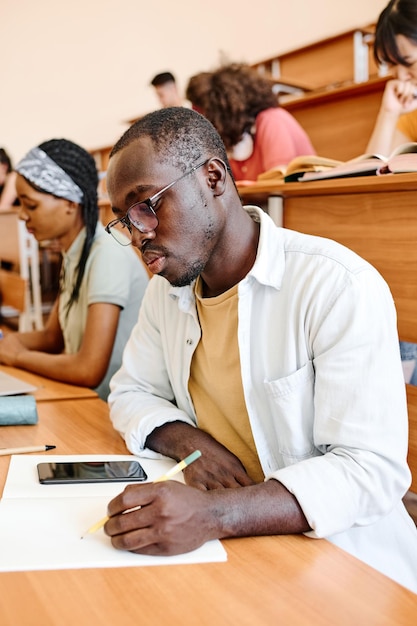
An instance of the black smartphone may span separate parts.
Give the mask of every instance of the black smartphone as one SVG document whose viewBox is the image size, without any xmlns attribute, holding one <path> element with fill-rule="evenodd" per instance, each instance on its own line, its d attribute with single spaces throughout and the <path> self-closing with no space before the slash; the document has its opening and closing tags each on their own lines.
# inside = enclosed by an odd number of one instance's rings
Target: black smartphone
<svg viewBox="0 0 417 626">
<path fill-rule="evenodd" d="M 89 462 L 85 461 L 73 462 L 53 462 L 39 463 L 37 466 L 40 483 L 44 484 L 85 483 L 145 481 L 148 477 L 139 461 L 123 461 Z"/>
</svg>

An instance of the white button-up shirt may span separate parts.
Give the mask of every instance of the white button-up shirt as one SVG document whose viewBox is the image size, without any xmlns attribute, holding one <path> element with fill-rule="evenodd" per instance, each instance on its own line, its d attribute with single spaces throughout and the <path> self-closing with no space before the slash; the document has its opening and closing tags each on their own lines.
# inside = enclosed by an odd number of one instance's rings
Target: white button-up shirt
<svg viewBox="0 0 417 626">
<path fill-rule="evenodd" d="M 311 527 L 310 537 L 325 537 L 417 592 L 417 531 L 400 500 L 410 484 L 410 473 L 406 463 L 408 427 L 405 387 L 399 351 L 395 307 L 387 284 L 371 265 L 351 251 L 332 241 L 279 228 L 257 207 L 245 207 L 261 225 L 257 257 L 249 274 L 238 284 L 238 337 L 244 394 L 257 451 L 266 479 L 277 478 L 297 499 Z M 142 304 L 138 322 L 125 349 L 122 369 L 112 378 L 110 399 L 111 419 L 134 455 L 154 455 L 144 447 L 147 436 L 157 427 L 177 419 L 197 426 L 197 419 L 188 390 L 191 359 L 200 337 L 193 287 L 174 288 L 164 279 L 156 275 L 150 282 Z"/>
</svg>

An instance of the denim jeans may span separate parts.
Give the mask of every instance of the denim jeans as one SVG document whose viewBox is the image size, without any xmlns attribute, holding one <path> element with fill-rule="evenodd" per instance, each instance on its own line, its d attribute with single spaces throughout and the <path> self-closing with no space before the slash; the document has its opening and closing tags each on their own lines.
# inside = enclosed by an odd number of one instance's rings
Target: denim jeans
<svg viewBox="0 0 417 626">
<path fill-rule="evenodd" d="M 403 367 L 405 372 L 407 371 L 406 382 L 413 385 L 417 385 L 417 344 L 408 342 L 404 342 L 400 341 L 400 347 L 401 359 L 403 363 Z M 411 362 L 415 363 L 413 367 Z"/>
</svg>

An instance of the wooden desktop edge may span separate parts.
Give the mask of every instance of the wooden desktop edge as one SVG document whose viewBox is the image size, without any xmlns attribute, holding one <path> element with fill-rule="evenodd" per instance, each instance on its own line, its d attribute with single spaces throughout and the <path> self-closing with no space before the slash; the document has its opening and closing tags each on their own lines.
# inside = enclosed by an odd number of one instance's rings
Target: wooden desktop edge
<svg viewBox="0 0 417 626">
<path fill-rule="evenodd" d="M 305 182 L 293 182 L 287 183 L 280 181 L 262 181 L 256 182 L 251 185 L 241 185 L 237 182 L 238 192 L 242 199 L 260 196 L 279 196 L 283 197 L 325 195 L 345 193 L 374 193 L 396 191 L 417 191 L 417 173 L 407 173 L 405 174 L 387 174 L 379 176 L 365 176 L 327 179 Z"/>
<path fill-rule="evenodd" d="M 0 371 L 4 371 L 5 373 L 15 377 L 36 387 L 36 390 L 30 393 L 35 397 L 36 402 L 56 402 L 62 400 L 99 399 L 99 397 L 96 391 L 90 388 L 63 382 L 45 377 L 34 373 L 9 366 L 0 365 Z"/>
</svg>

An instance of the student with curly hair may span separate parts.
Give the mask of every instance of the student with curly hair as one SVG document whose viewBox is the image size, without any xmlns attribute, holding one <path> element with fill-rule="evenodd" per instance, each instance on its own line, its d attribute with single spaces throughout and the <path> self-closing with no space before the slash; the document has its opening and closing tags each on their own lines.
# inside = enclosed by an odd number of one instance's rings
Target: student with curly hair
<svg viewBox="0 0 417 626">
<path fill-rule="evenodd" d="M 108 236 L 99 220 L 97 197 L 98 174 L 93 157 L 78 145 L 65 139 L 52 139 L 32 149 L 17 165 L 16 189 L 20 201 L 19 218 L 25 221 L 27 229 L 38 241 L 57 240 L 62 252 L 62 264 L 59 293 L 44 329 L 26 333 L 10 333 L 0 340 L 0 363 L 15 366 L 64 382 L 95 388 L 103 399 L 107 398 L 110 378 L 120 365 L 124 346 L 137 317 L 143 294 L 148 281 L 147 273 L 137 254 L 129 247 L 121 246 Z"/>
<path fill-rule="evenodd" d="M 224 66 L 212 72 L 204 72 L 194 76 L 189 81 L 186 92 L 186 97 L 191 103 L 194 109 L 203 114 L 217 129 L 226 147 L 233 174 L 236 180 L 256 180 L 258 175 L 276 166 L 286 165 L 296 156 L 316 154 L 307 134 L 291 114 L 279 106 L 278 99 L 273 90 L 273 83 L 248 65 L 233 63 Z"/>
</svg>

